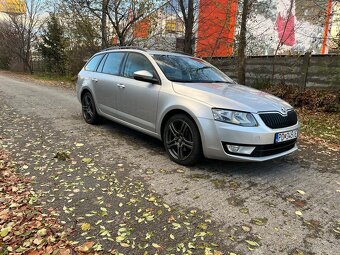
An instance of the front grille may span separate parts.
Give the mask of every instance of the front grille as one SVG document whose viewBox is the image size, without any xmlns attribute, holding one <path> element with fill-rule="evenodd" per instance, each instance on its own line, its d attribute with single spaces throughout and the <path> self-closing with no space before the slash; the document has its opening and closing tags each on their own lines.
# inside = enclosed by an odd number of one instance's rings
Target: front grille
<svg viewBox="0 0 340 255">
<path fill-rule="evenodd" d="M 294 110 L 287 112 L 287 116 L 282 116 L 281 114 L 277 113 L 267 113 L 259 114 L 264 123 L 269 127 L 273 129 L 286 128 L 286 127 L 295 126 L 293 125 L 297 124 L 297 115 L 295 111 Z"/>
<path fill-rule="evenodd" d="M 260 157 L 269 156 L 277 154 L 293 149 L 295 145 L 296 141 L 296 140 L 297 139 L 293 140 L 276 144 L 275 144 L 256 146 L 255 150 L 252 152 L 251 156 L 254 157 Z"/>
<path fill-rule="evenodd" d="M 296 139 L 289 141 L 275 144 L 263 145 L 243 145 L 244 146 L 255 146 L 255 148 L 253 152 L 249 155 L 242 154 L 230 152 L 228 149 L 227 144 L 229 143 L 223 142 L 222 141 L 223 147 L 224 149 L 227 154 L 243 156 L 254 157 L 261 157 L 270 156 L 285 152 L 290 150 L 294 148 L 297 141 Z M 241 143 L 240 146 L 242 146 L 242 145 Z"/>
</svg>

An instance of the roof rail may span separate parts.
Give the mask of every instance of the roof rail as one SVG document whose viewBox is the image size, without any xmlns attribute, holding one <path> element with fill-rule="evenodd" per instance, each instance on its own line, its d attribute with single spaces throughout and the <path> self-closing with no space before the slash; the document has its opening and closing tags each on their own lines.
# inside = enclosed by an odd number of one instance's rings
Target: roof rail
<svg viewBox="0 0 340 255">
<path fill-rule="evenodd" d="M 172 51 L 172 53 L 175 53 L 189 56 L 194 56 L 191 54 L 187 53 L 183 51 Z"/>
<path fill-rule="evenodd" d="M 117 49 L 134 49 L 144 51 L 146 51 L 144 48 L 136 46 L 112 46 L 114 47 L 110 47 L 102 50 L 102 52 L 105 51 Z"/>
</svg>

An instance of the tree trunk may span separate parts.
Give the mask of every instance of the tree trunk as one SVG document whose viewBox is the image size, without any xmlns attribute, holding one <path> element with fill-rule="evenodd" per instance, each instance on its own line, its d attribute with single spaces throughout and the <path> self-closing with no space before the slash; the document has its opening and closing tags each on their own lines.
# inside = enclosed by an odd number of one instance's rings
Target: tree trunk
<svg viewBox="0 0 340 255">
<path fill-rule="evenodd" d="M 102 9 L 101 26 L 101 45 L 102 49 L 107 48 L 109 46 L 108 43 L 107 26 L 107 14 L 108 0 L 103 0 L 102 3 Z"/>
<path fill-rule="evenodd" d="M 247 24 L 246 26 L 250 6 L 249 5 L 249 0 L 244 0 L 243 3 L 242 15 L 241 24 L 240 35 L 238 49 L 238 83 L 241 84 L 245 84 L 246 63 L 246 58 L 245 54 L 246 46 L 246 36 Z"/>
<path fill-rule="evenodd" d="M 187 18 L 185 21 L 185 29 L 184 48 L 184 52 L 189 54 L 192 55 L 193 53 L 193 35 L 194 17 L 194 2 L 193 0 L 189 0 L 188 3 Z"/>
</svg>

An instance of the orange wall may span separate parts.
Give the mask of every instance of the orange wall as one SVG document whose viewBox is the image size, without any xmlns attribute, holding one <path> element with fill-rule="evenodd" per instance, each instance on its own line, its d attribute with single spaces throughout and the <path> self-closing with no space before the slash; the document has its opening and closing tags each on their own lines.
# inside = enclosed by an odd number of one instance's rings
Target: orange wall
<svg viewBox="0 0 340 255">
<path fill-rule="evenodd" d="M 235 28 L 237 8 L 237 0 L 200 0 L 197 39 L 196 54 L 200 57 L 207 57 L 214 56 L 219 57 L 228 56 L 232 56 L 233 52 L 233 48 Z"/>
<path fill-rule="evenodd" d="M 134 38 L 139 38 L 143 39 L 148 38 L 150 30 L 151 24 L 151 23 L 150 19 L 146 18 L 144 18 L 135 24 L 135 27 L 133 32 L 134 36 Z"/>
</svg>

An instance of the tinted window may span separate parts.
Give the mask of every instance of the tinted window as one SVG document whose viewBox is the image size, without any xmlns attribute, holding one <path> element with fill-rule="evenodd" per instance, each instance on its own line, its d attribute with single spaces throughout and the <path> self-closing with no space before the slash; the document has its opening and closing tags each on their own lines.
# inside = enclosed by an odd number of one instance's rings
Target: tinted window
<svg viewBox="0 0 340 255">
<path fill-rule="evenodd" d="M 107 58 L 104 65 L 103 70 L 102 72 L 105 73 L 114 75 L 118 75 L 120 70 L 120 66 L 125 54 L 123 53 L 110 53 Z"/>
<path fill-rule="evenodd" d="M 134 53 L 130 53 L 127 59 L 124 72 L 124 76 L 131 78 L 133 78 L 133 76 L 134 72 L 144 70 L 148 71 L 154 75 L 155 75 L 155 72 L 153 66 L 149 60 L 144 56 L 140 54 Z"/>
<path fill-rule="evenodd" d="M 229 77 L 220 71 L 216 68 L 204 61 L 200 59 L 192 57 L 172 55 L 153 55 L 154 58 L 161 69 L 167 78 L 172 81 L 193 83 L 202 82 L 212 82 L 235 83 Z"/>
<path fill-rule="evenodd" d="M 90 71 L 94 71 L 96 70 L 99 63 L 103 56 L 103 54 L 99 54 L 101 55 L 97 55 L 92 58 L 87 64 L 85 68 L 85 70 Z"/>
</svg>

